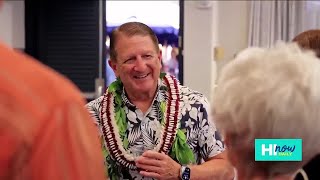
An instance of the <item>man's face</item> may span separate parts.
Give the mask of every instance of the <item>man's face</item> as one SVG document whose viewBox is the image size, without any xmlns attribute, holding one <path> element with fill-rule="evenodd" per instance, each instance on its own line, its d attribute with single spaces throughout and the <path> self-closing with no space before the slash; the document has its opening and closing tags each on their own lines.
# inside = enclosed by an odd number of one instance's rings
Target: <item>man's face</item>
<svg viewBox="0 0 320 180">
<path fill-rule="evenodd" d="M 116 76 L 120 78 L 127 92 L 132 94 L 141 93 L 151 93 L 155 92 L 157 85 L 157 81 L 159 77 L 160 73 L 161 65 L 161 52 L 157 51 L 150 37 L 148 36 L 135 35 L 131 37 L 129 37 L 123 34 L 119 34 L 117 38 L 117 42 L 115 48 L 117 55 L 117 59 L 109 61 L 110 65 L 114 71 Z"/>
</svg>

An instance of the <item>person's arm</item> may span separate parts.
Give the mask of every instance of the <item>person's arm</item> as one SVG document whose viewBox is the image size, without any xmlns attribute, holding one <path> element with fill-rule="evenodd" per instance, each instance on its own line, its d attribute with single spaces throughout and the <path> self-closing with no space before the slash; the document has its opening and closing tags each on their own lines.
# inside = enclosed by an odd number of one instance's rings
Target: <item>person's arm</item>
<svg viewBox="0 0 320 180">
<path fill-rule="evenodd" d="M 210 108 L 209 104 L 206 98 L 203 98 L 202 105 L 199 112 L 202 115 L 197 117 L 202 117 L 200 120 L 200 132 L 198 141 L 199 143 L 201 156 L 205 159 L 204 163 L 200 165 L 190 165 L 191 173 L 191 179 L 205 179 L 212 180 L 210 179 L 225 180 L 230 180 L 234 178 L 234 171 L 233 166 L 229 163 L 227 158 L 227 154 L 224 148 L 223 142 L 219 133 L 217 130 L 215 125 L 211 117 Z"/>
<path fill-rule="evenodd" d="M 180 172 L 181 165 L 176 162 L 171 158 L 167 155 L 153 151 L 148 151 L 144 152 L 142 156 L 137 159 L 136 162 L 137 167 L 141 168 L 140 174 L 144 176 L 159 179 L 181 179 Z M 208 160 L 204 163 L 200 165 L 195 165 L 187 166 L 191 168 L 191 173 L 190 180 L 231 180 L 234 178 L 234 171 L 232 167 L 226 159 L 224 152 Z"/>
<path fill-rule="evenodd" d="M 226 156 L 226 152 L 223 152 L 209 159 L 204 163 L 200 165 L 193 165 L 189 166 L 191 170 L 191 175 L 190 179 L 195 180 L 199 179 L 204 180 L 232 180 L 234 177 L 234 172 L 233 168 L 229 162 L 227 160 Z"/>
</svg>

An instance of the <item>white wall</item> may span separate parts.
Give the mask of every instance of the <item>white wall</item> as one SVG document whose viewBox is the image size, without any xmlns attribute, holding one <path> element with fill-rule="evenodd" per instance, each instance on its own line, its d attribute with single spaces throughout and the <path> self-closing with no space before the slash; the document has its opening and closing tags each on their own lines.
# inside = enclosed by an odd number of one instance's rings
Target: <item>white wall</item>
<svg viewBox="0 0 320 180">
<path fill-rule="evenodd" d="M 217 40 L 217 45 L 222 47 L 224 50 L 224 59 L 217 61 L 217 71 L 218 76 L 223 66 L 233 58 L 238 52 L 242 50 L 248 46 L 249 19 L 249 1 L 219 1 L 218 6 L 218 20 L 216 25 L 218 29 L 218 33 L 215 37 Z"/>
<path fill-rule="evenodd" d="M 25 36 L 24 15 L 24 2 L 23 0 L 11 1 L 7 0 L 7 1 L 2 2 L 2 6 L 0 6 L 0 38 L 1 42 L 5 43 L 10 46 L 14 48 L 24 49 L 25 47 Z"/>
<path fill-rule="evenodd" d="M 198 4 L 205 1 L 185 1 L 184 22 L 184 84 L 195 90 L 199 91 L 205 94 L 208 98 L 212 98 L 212 90 L 215 85 L 216 79 L 222 67 L 239 51 L 247 47 L 248 31 L 248 24 L 249 20 L 248 16 L 249 8 L 249 3 L 246 1 L 208 1 L 210 6 L 208 8 L 200 9 L 198 8 Z M 224 59 L 217 61 L 214 60 L 214 47 L 219 46 L 224 49 Z"/>
<path fill-rule="evenodd" d="M 184 16 L 184 49 L 183 53 L 184 59 L 184 85 L 188 86 L 193 89 L 199 91 L 203 93 L 208 97 L 210 93 L 211 81 L 211 73 L 213 69 L 211 65 L 213 61 L 213 28 L 212 24 L 213 20 L 213 10 L 215 6 L 213 6 L 213 2 L 208 1 L 212 5 L 207 8 L 198 8 L 198 1 L 185 1 Z"/>
</svg>

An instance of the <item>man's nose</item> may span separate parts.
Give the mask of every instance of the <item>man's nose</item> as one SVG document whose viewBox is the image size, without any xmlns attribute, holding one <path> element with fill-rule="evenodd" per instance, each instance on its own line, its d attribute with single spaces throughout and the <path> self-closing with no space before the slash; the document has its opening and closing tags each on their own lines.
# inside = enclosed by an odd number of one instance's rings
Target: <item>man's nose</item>
<svg viewBox="0 0 320 180">
<path fill-rule="evenodd" d="M 146 65 L 146 61 L 141 58 L 142 57 L 137 57 L 136 61 L 135 62 L 134 70 L 137 71 L 144 71 L 145 70 L 147 66 Z"/>
</svg>

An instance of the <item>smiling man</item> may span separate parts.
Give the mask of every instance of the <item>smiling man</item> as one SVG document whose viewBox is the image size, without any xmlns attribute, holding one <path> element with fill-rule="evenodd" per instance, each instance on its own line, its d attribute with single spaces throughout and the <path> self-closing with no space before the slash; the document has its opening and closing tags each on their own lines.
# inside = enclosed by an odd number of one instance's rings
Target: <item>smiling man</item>
<svg viewBox="0 0 320 180">
<path fill-rule="evenodd" d="M 161 52 L 159 48 L 157 38 L 152 30 L 144 24 L 137 22 L 131 22 L 122 25 L 112 32 L 110 43 L 110 63 L 118 79 L 110 85 L 103 96 L 86 105 L 100 130 L 102 146 L 105 156 L 108 171 L 111 179 L 220 179 L 227 180 L 233 178 L 233 169 L 226 160 L 223 143 L 210 116 L 208 100 L 202 94 L 180 85 L 174 77 L 160 73 L 161 65 Z"/>
</svg>

